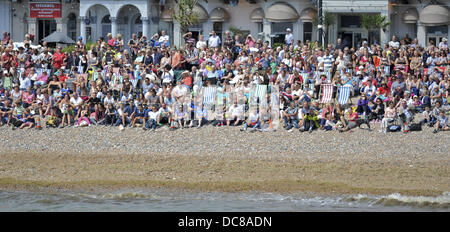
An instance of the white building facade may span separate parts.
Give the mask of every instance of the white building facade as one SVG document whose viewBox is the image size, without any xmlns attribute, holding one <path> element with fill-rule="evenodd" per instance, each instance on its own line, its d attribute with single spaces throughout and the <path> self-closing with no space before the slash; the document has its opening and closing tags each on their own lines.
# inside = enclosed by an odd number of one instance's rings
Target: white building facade
<svg viewBox="0 0 450 232">
<path fill-rule="evenodd" d="M 145 35 L 148 39 L 154 34 L 165 30 L 171 39 L 170 43 L 179 46 L 183 44 L 179 24 L 172 18 L 172 13 L 176 6 L 175 0 L 106 0 L 102 1 L 86 0 L 0 0 L 0 31 L 10 31 L 13 41 L 22 41 L 26 33 L 35 35 L 35 43 L 54 31 L 60 31 L 65 33 L 74 40 L 82 35 L 84 41 L 90 40 L 94 41 L 108 33 L 121 34 L 124 40 L 128 41 L 132 34 Z M 337 38 L 341 38 L 351 45 L 355 45 L 363 39 L 368 39 L 372 42 L 385 43 L 390 41 L 392 34 L 402 38 L 408 34 L 410 38 L 418 38 L 421 45 L 428 45 L 429 41 L 438 43 L 444 38 L 448 38 L 450 34 L 450 1 L 422 0 L 323 0 L 323 11 L 327 11 L 335 19 L 333 24 L 328 28 L 325 40 L 331 43 L 336 43 Z M 314 41 L 318 39 L 317 26 L 317 9 L 316 0 L 298 0 L 290 1 L 268 0 L 199 0 L 195 10 L 199 17 L 199 24 L 190 28 L 194 35 L 204 34 L 207 39 L 209 33 L 213 30 L 221 36 L 228 29 L 238 29 L 243 32 L 273 43 L 283 42 L 283 36 L 287 28 L 291 28 L 295 38 L 302 41 L 310 40 Z M 370 33 L 361 27 L 360 18 L 361 14 L 382 14 L 392 23 L 386 30 L 381 30 Z M 36 13 L 36 7 L 40 7 L 40 12 Z M 50 11 L 55 13 L 46 15 Z"/>
</svg>

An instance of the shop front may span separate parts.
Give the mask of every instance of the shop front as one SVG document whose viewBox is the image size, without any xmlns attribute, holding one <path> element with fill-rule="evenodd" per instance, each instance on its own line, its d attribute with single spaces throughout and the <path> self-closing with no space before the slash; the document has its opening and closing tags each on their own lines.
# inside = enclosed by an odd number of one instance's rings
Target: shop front
<svg viewBox="0 0 450 232">
<path fill-rule="evenodd" d="M 56 19 L 62 18 L 62 7 L 61 3 L 57 2 L 30 2 L 29 5 L 30 18 L 36 19 L 37 24 L 36 33 L 38 41 L 39 41 L 46 37 L 57 30 L 57 26 Z"/>
</svg>

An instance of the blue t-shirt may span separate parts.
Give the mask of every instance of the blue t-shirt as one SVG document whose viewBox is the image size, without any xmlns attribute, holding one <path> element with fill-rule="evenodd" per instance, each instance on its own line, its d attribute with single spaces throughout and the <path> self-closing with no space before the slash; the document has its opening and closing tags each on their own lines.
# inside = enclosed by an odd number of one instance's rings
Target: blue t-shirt
<svg viewBox="0 0 450 232">
<path fill-rule="evenodd" d="M 145 110 L 139 111 L 141 110 L 137 109 L 135 111 L 135 117 L 145 117 L 146 113 L 145 115 Z"/>
</svg>

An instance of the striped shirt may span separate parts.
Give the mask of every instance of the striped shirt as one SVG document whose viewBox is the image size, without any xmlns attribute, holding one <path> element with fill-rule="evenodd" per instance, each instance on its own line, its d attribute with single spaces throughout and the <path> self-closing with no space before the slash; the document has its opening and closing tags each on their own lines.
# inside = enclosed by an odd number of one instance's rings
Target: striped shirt
<svg viewBox="0 0 450 232">
<path fill-rule="evenodd" d="M 324 70 L 328 70 L 332 68 L 332 65 L 334 61 L 334 59 L 333 55 L 329 55 L 327 56 L 325 55 L 323 56 Z"/>
</svg>

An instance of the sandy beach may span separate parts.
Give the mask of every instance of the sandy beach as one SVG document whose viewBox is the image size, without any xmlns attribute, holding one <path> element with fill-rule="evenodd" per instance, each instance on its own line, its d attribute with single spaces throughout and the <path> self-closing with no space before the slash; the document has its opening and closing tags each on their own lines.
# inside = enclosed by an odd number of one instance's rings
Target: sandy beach
<svg viewBox="0 0 450 232">
<path fill-rule="evenodd" d="M 432 134 L 430 127 L 421 132 L 384 134 L 357 129 L 349 133 L 315 131 L 311 134 L 281 130 L 274 132 L 240 132 L 238 127 L 218 128 L 207 126 L 201 129 L 185 129 L 172 132 L 165 129 L 154 132 L 144 131 L 140 128 L 128 128 L 120 132 L 117 127 L 100 127 L 29 130 L 16 130 L 3 126 L 0 130 L 0 190 L 37 190 L 41 191 L 76 190 L 117 189 L 139 187 L 163 187 L 193 190 L 234 192 L 239 191 L 294 192 L 329 194 L 382 194 L 399 193 L 407 195 L 435 196 L 450 191 L 450 133 Z M 374 124 L 375 129 L 379 128 L 379 124 Z"/>
</svg>

